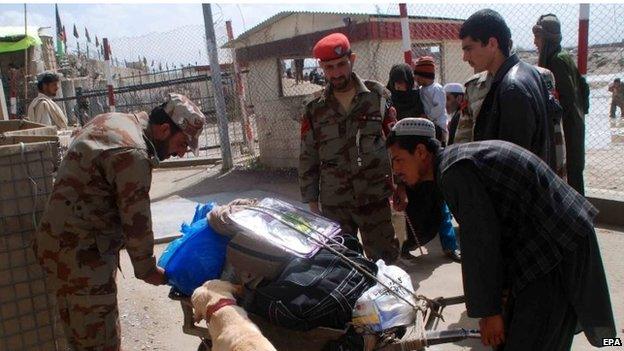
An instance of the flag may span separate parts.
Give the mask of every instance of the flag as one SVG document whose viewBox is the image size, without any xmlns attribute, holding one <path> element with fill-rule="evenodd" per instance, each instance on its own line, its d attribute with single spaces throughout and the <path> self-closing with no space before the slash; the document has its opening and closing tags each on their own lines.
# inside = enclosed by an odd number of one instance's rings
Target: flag
<svg viewBox="0 0 624 351">
<path fill-rule="evenodd" d="M 146 57 L 143 57 L 143 62 L 144 66 L 147 66 L 147 62 Z"/>
<path fill-rule="evenodd" d="M 67 52 L 67 37 L 66 32 L 64 24 L 62 27 L 63 37 L 63 43 L 64 51 Z"/>
<path fill-rule="evenodd" d="M 154 60 L 152 60 L 151 63 L 150 67 L 153 67 L 154 65 Z"/>
<path fill-rule="evenodd" d="M 87 40 L 87 42 L 91 43 L 91 41 L 89 33 L 85 25 L 85 36 Z"/>
<path fill-rule="evenodd" d="M 56 26 L 56 34 L 57 40 L 56 45 L 57 51 L 57 55 L 62 56 L 64 55 L 64 49 L 62 43 L 65 42 L 64 31 L 64 26 L 62 26 L 57 4 L 55 4 Z"/>
<path fill-rule="evenodd" d="M 97 35 L 95 38 L 95 43 L 96 47 L 99 47 L 100 44 Z"/>
<path fill-rule="evenodd" d="M 79 38 L 79 35 L 75 24 L 74 23 L 73 30 L 73 35 L 75 38 Z"/>
</svg>

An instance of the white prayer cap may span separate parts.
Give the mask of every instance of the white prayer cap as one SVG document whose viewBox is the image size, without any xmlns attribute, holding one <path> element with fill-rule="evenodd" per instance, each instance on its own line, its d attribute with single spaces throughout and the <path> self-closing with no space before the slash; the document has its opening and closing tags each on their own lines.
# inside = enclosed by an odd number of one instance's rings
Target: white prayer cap
<svg viewBox="0 0 624 351">
<path fill-rule="evenodd" d="M 429 120 L 425 118 L 404 118 L 396 123 L 392 129 L 397 136 L 418 136 L 422 137 L 435 138 L 435 127 L 433 123 Z"/>
<path fill-rule="evenodd" d="M 464 94 L 464 88 L 461 84 L 457 83 L 449 83 L 445 85 L 444 88 L 445 93 L 451 93 Z"/>
</svg>

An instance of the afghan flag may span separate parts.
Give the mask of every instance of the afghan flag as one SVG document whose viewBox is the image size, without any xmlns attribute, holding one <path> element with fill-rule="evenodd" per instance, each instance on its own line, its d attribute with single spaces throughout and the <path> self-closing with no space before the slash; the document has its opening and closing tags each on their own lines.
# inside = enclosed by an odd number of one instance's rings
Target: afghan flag
<svg viewBox="0 0 624 351">
<path fill-rule="evenodd" d="M 60 17 L 57 4 L 55 4 L 56 26 L 56 47 L 57 55 L 61 57 L 65 55 L 64 50 L 63 43 L 66 41 L 64 29 L 64 26 L 62 26 Z"/>
<path fill-rule="evenodd" d="M 95 38 L 95 43 L 96 47 L 99 47 L 100 44 L 98 39 L 97 34 Z"/>
<path fill-rule="evenodd" d="M 89 33 L 85 25 L 85 36 L 87 40 L 88 43 L 91 43 L 91 41 Z"/>
<path fill-rule="evenodd" d="M 77 40 L 79 37 L 79 35 L 75 24 L 74 23 L 73 30 L 73 35 Z"/>
</svg>

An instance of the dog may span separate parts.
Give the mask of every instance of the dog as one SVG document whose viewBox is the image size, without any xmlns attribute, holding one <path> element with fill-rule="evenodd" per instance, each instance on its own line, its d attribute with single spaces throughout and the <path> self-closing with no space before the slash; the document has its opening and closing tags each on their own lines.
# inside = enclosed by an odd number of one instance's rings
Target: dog
<svg viewBox="0 0 624 351">
<path fill-rule="evenodd" d="M 226 281 L 218 280 L 211 280 L 206 282 L 194 291 L 191 298 L 194 312 L 194 321 L 198 323 L 205 318 L 211 338 L 213 351 L 276 351 L 275 347 L 263 336 L 260 330 L 248 317 L 244 309 L 236 305 L 234 294 L 241 291 L 241 287 Z"/>
</svg>

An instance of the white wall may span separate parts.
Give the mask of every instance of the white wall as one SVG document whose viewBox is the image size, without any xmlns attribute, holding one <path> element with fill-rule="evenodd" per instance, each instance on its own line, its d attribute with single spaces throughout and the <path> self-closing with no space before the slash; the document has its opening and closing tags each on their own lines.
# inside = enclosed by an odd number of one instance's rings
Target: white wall
<svg viewBox="0 0 624 351">
<path fill-rule="evenodd" d="M 255 45 L 294 37 L 295 36 L 307 34 L 325 30 L 344 26 L 343 18 L 347 15 L 320 13 L 301 13 L 294 14 L 280 20 L 245 39 L 244 42 L 250 45 Z M 348 15 L 353 19 L 368 19 L 368 15 L 360 16 Z M 244 44 L 237 44 L 238 48 Z"/>
<path fill-rule="evenodd" d="M 279 88 L 277 82 L 278 77 L 277 68 L 277 59 L 272 58 L 249 63 L 249 72 L 246 76 L 248 101 L 254 106 L 255 119 L 256 123 L 260 153 L 260 162 L 266 166 L 276 168 L 294 168 L 298 167 L 300 128 L 299 118 L 302 112 L 303 102 L 306 97 L 302 96 L 279 98 Z"/>
</svg>

